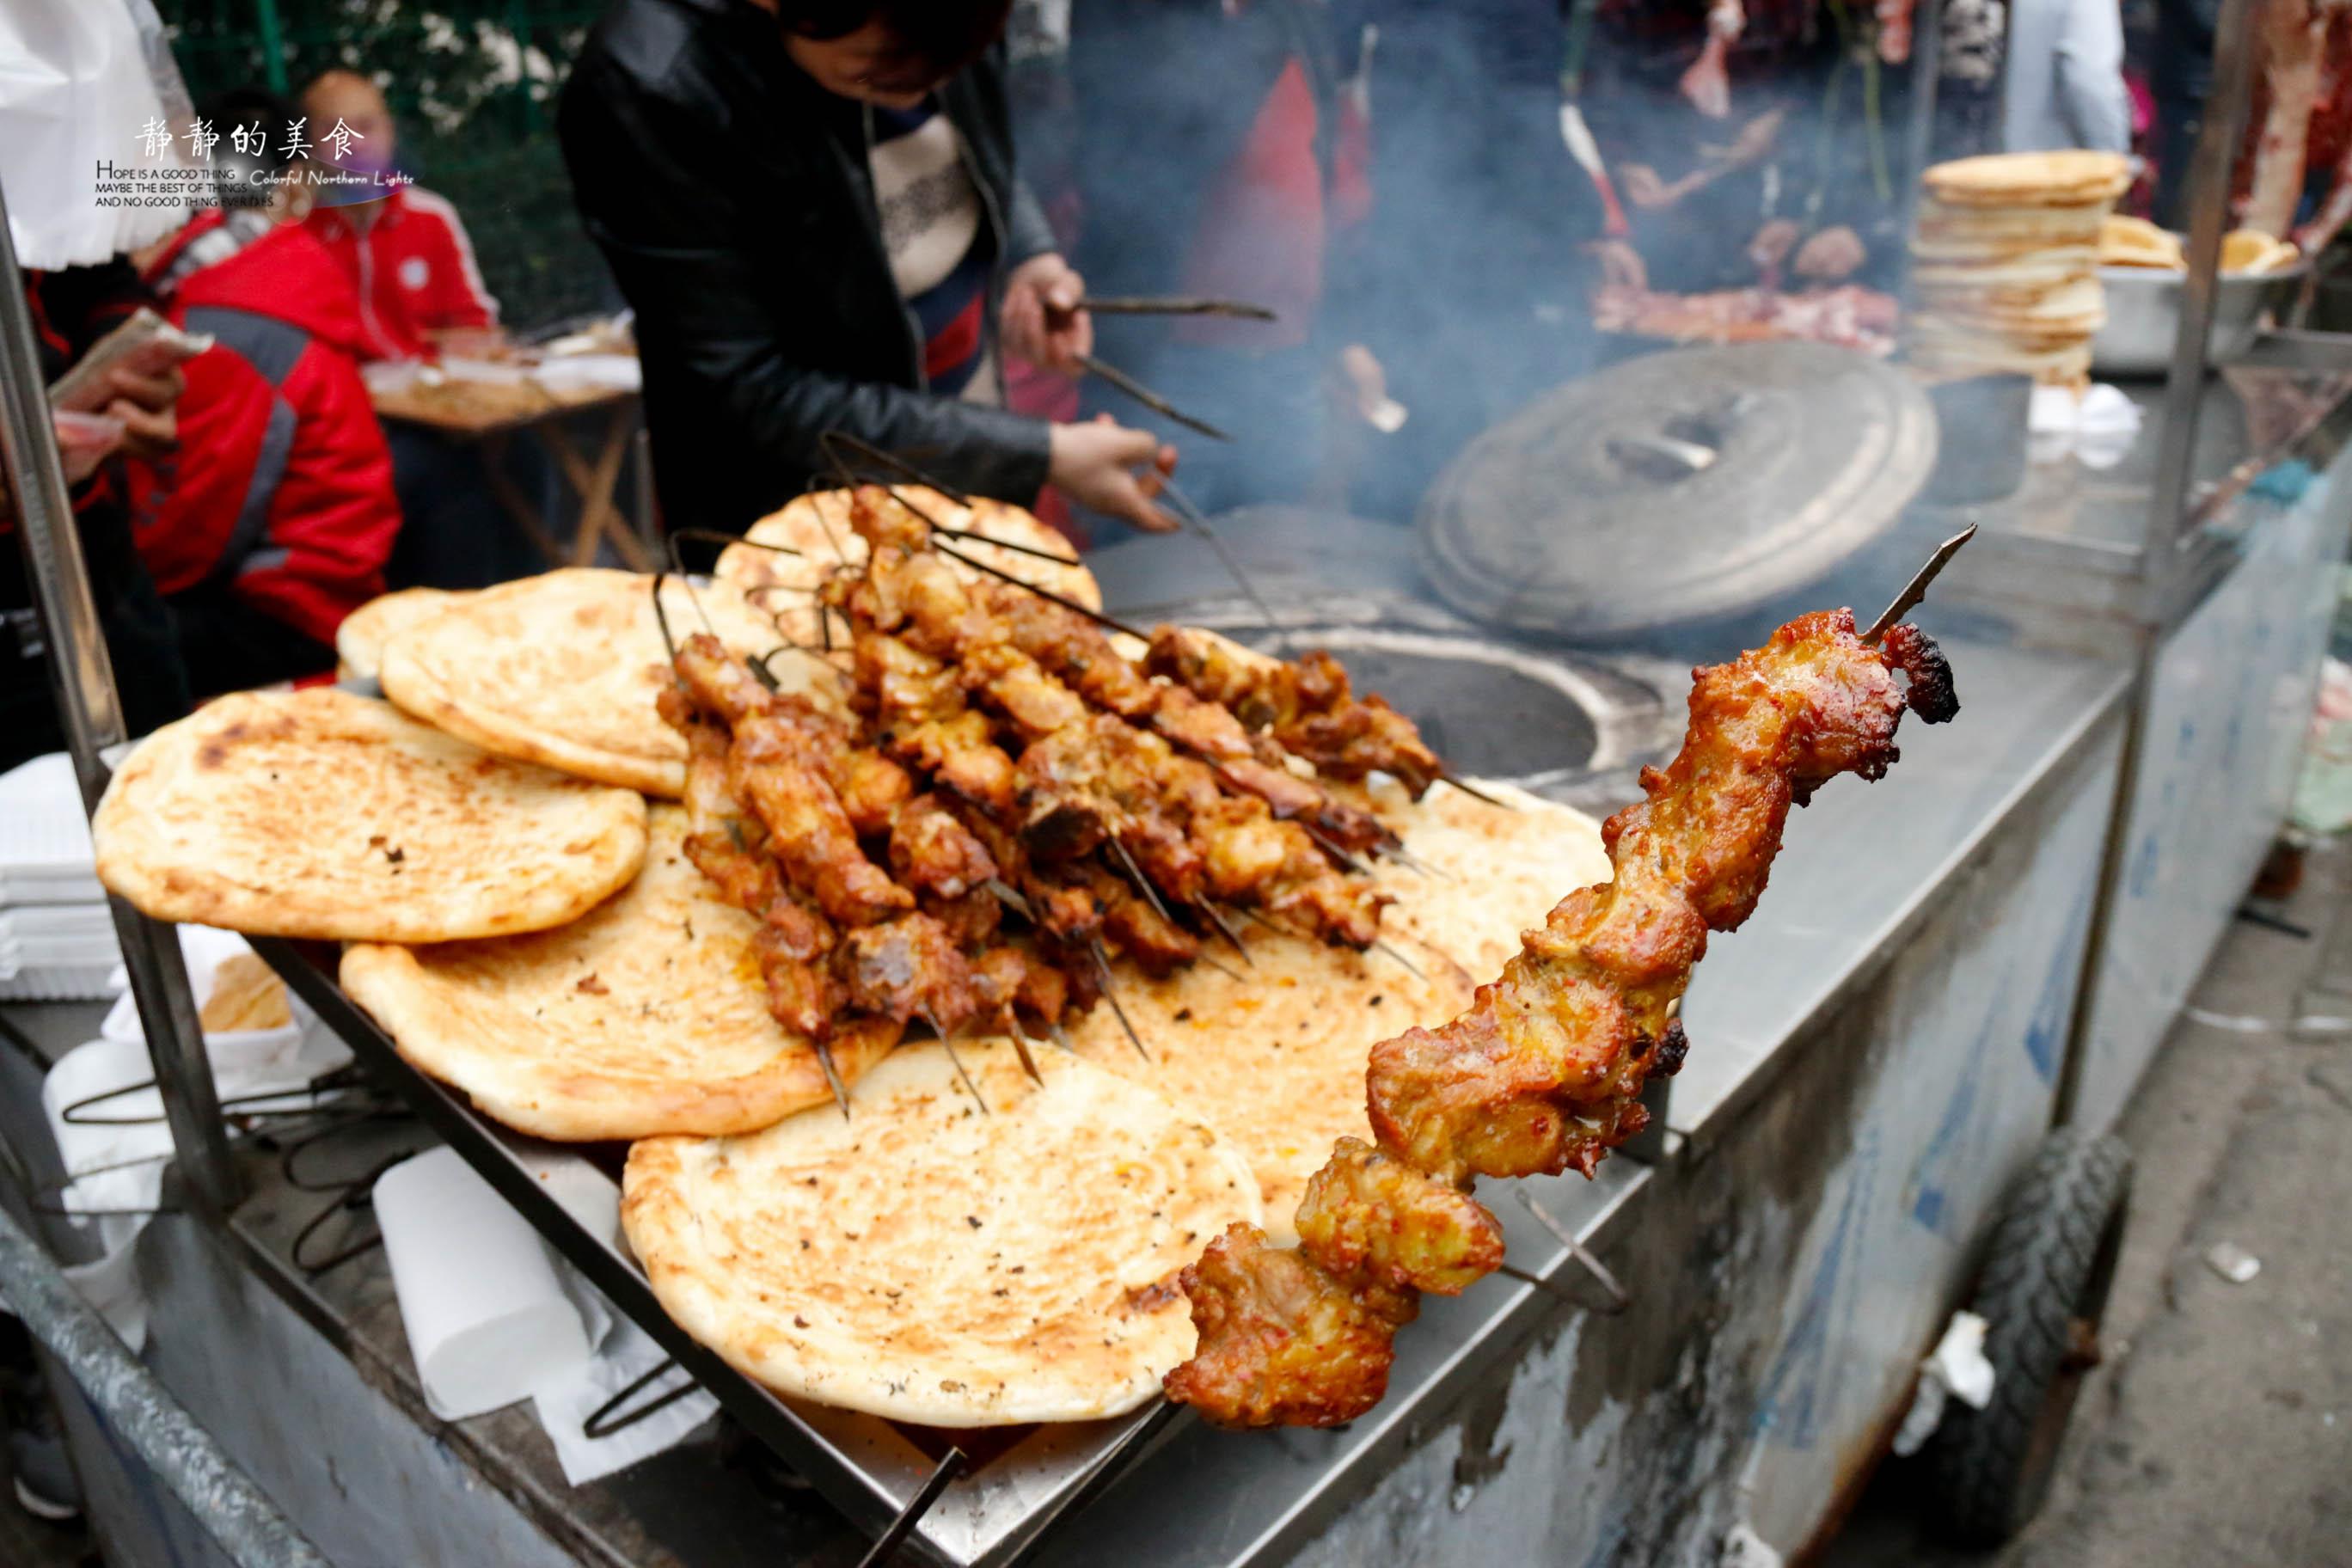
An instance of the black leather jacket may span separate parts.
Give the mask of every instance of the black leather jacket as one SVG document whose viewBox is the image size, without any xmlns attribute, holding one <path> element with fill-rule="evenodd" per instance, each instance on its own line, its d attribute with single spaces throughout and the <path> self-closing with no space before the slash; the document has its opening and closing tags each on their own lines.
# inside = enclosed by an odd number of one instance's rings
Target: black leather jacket
<svg viewBox="0 0 2352 1568">
<path fill-rule="evenodd" d="M 1047 478 L 1048 426 L 1042 421 L 926 393 L 920 332 L 889 274 L 868 167 L 868 111 L 821 89 L 789 61 L 773 17 L 741 0 L 615 0 L 587 38 L 562 95 L 557 127 L 583 217 L 635 313 L 656 482 L 667 524 L 740 531 L 799 493 L 825 468 L 817 438 L 829 428 L 854 433 L 971 491 L 1028 503 Z M 997 277 L 1055 245 L 1041 211 L 1017 180 L 1000 49 L 940 90 L 943 110 L 962 135 L 997 236 Z"/>
</svg>

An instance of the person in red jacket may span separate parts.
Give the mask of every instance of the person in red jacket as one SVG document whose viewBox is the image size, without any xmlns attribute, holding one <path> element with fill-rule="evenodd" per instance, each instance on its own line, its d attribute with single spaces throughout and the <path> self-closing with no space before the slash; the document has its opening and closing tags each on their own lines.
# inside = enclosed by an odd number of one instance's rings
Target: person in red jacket
<svg viewBox="0 0 2352 1568">
<path fill-rule="evenodd" d="M 183 658 L 198 696 L 331 671 L 333 636 L 344 615 L 383 590 L 383 570 L 400 526 L 390 454 L 357 368 L 362 333 L 358 299 L 329 255 L 302 227 L 278 223 L 266 210 L 211 208 L 139 261 L 174 324 L 215 337 L 215 347 L 187 363 L 175 455 L 133 468 L 134 542 L 179 622 Z"/>
<path fill-rule="evenodd" d="M 484 287 L 466 230 L 450 204 L 409 182 L 397 167 L 397 128 L 383 93 L 369 78 L 338 68 L 311 81 L 296 113 L 313 172 L 337 183 L 307 186 L 320 198 L 303 221 L 357 293 L 361 362 L 411 361 L 481 352 L 499 342 L 498 303 Z M 391 449 L 403 529 L 386 574 L 391 587 L 479 588 L 546 569 L 547 562 L 497 500 L 482 446 L 415 423 L 394 420 L 383 426 Z M 505 457 L 507 479 L 525 494 L 550 492 L 553 478 L 533 443 L 517 443 Z"/>
<path fill-rule="evenodd" d="M 364 360 L 435 358 L 444 342 L 496 337 L 499 304 L 486 289 L 463 225 L 451 203 L 409 182 L 349 187 L 368 199 L 338 203 L 331 185 L 306 220 L 310 231 L 328 248 L 359 292 Z M 377 85 L 355 71 L 339 68 L 321 73 L 303 92 L 304 133 L 316 161 L 331 169 L 390 181 L 396 174 L 397 126 Z M 340 125 L 349 137 L 331 141 Z"/>
</svg>

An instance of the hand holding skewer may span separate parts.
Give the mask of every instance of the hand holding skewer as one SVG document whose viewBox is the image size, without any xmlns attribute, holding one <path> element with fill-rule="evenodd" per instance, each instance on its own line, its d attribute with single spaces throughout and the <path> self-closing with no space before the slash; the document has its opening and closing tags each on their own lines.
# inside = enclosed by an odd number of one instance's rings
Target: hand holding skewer
<svg viewBox="0 0 2352 1568">
<path fill-rule="evenodd" d="M 1005 349 L 1024 361 L 1058 374 L 1076 375 L 1094 345 L 1092 319 L 1084 303 L 1084 279 L 1059 254 L 1048 253 L 1024 261 L 1008 278 L 1000 315 Z"/>
<path fill-rule="evenodd" d="M 1147 431 L 1120 426 L 1105 415 L 1091 422 L 1055 425 L 1050 431 L 1049 479 L 1073 503 L 1122 519 L 1149 532 L 1174 532 L 1181 524 L 1153 503 L 1178 460 L 1176 451 Z"/>
</svg>

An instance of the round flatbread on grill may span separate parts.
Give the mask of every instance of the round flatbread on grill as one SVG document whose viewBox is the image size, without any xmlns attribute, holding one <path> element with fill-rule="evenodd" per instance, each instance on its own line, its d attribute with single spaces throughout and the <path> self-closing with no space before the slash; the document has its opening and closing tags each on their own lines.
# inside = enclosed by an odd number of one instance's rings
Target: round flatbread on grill
<svg viewBox="0 0 2352 1568">
<path fill-rule="evenodd" d="M 904 1047 L 867 1072 L 852 1095 L 852 1118 L 821 1107 L 743 1139 L 648 1139 L 632 1147 L 624 1181 L 624 1227 L 658 1299 L 681 1325 L 749 1376 L 787 1394 L 909 1422 L 969 1427 L 1118 1415 L 1158 1395 L 1160 1376 L 1191 1354 L 1196 1338 L 1176 1276 L 1228 1223 L 1261 1216 L 1247 1163 L 1207 1128 L 1151 1092 L 1048 1047 L 1035 1053 L 1045 1087 L 1026 1078 L 1008 1042 L 964 1042 L 956 1047 L 989 1107 L 979 1109 L 940 1044 Z"/>
<path fill-rule="evenodd" d="M 504 760 L 410 719 L 383 701 L 323 689 L 226 696 L 147 738 L 118 771 L 93 820 L 98 873 L 106 886 L 152 917 L 276 936 L 381 942 L 436 942 L 541 930 L 575 919 L 631 880 L 644 858 L 646 809 L 641 796 Z"/>
<path fill-rule="evenodd" d="M 810 646 L 823 643 L 812 593 L 845 563 L 862 567 L 868 547 L 849 524 L 852 491 L 836 489 L 807 493 L 752 526 L 744 536 L 750 543 L 730 546 L 718 558 L 714 574 L 742 588 L 762 609 L 780 616 L 795 639 Z M 1091 608 L 1101 608 L 1101 593 L 1091 573 L 1077 562 L 1076 549 L 1030 512 L 1011 503 L 978 497 L 967 508 L 924 486 L 898 485 L 897 495 L 939 526 L 1026 546 L 1026 551 L 1006 549 L 971 539 L 938 538 L 940 546 Z M 971 565 L 950 563 L 968 581 L 987 575 Z M 834 630 L 836 643 L 845 642 L 837 616 Z M 788 547 L 798 554 L 788 554 L 759 545 Z M 1038 550 L 1061 558 L 1058 562 L 1039 558 Z"/>
<path fill-rule="evenodd" d="M 386 650 L 381 675 L 386 695 L 415 716 L 499 754 L 652 795 L 676 796 L 684 790 L 685 741 L 658 716 L 656 697 L 673 679 L 652 596 L 652 576 L 605 569 L 565 569 L 465 595 L 428 620 L 406 628 Z M 711 629 L 739 656 L 759 657 L 784 646 L 776 626 L 726 584 L 692 587 L 675 577 L 663 584 L 663 605 L 676 638 Z M 832 678 L 818 660 L 788 654 L 767 667 L 783 685 L 831 701 Z"/>
<path fill-rule="evenodd" d="M 463 595 L 445 590 L 420 587 L 397 591 L 378 596 L 351 612 L 339 626 L 334 640 L 341 678 L 373 679 L 380 673 L 384 647 L 406 628 L 436 615 Z"/>
<path fill-rule="evenodd" d="M 623 1140 L 669 1134 L 712 1135 L 756 1131 L 832 1098 L 814 1048 L 769 1016 L 751 944 L 758 922 L 726 903 L 684 854 L 685 813 L 666 805 L 651 810 L 645 867 L 632 886 L 571 924 L 538 934 L 419 947 L 363 944 L 347 948 L 340 966 L 342 986 L 386 1028 L 405 1058 L 423 1071 L 466 1092 L 485 1113 L 517 1131 L 557 1141 Z M 838 1072 L 851 1081 L 886 1050 L 895 1033 L 876 1026 L 842 1031 L 831 1046 Z"/>
<path fill-rule="evenodd" d="M 1227 950 L 1210 950 L 1239 977 L 1199 963 L 1157 981 L 1124 963 L 1114 967 L 1116 993 L 1150 1059 L 1139 1054 L 1107 1003 L 1069 1028 L 1074 1046 L 1092 1063 L 1150 1086 L 1215 1128 L 1247 1157 L 1265 1202 L 1267 1232 L 1281 1245 L 1295 1240 L 1294 1214 L 1305 1185 L 1342 1135 L 1369 1140 L 1365 1077 L 1370 1047 L 1413 1026 L 1437 1026 L 1467 1007 L 1478 982 L 1490 979 L 1565 891 L 1612 875 L 1595 824 L 1580 814 L 1500 786 L 1480 785 L 1512 799 L 1521 810 L 1498 808 L 1442 785 L 1413 805 L 1397 790 L 1381 802 L 1384 817 L 1433 873 L 1423 878 L 1380 861 L 1381 887 L 1398 900 L 1382 913 L 1383 938 L 1422 973 L 1377 950 L 1363 953 L 1234 921 L 1252 960 L 1246 967 Z"/>
</svg>

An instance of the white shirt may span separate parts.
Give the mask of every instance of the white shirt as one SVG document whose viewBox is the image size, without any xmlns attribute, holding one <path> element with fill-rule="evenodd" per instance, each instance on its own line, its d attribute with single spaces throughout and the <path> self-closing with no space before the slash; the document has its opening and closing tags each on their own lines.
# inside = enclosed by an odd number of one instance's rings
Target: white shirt
<svg viewBox="0 0 2352 1568">
<path fill-rule="evenodd" d="M 2003 141 L 2006 151 L 2025 152 L 2080 148 L 2123 153 L 2130 148 L 2131 104 L 2123 76 L 2123 37 L 2118 0 L 2013 0 L 2006 72 Z"/>
</svg>

